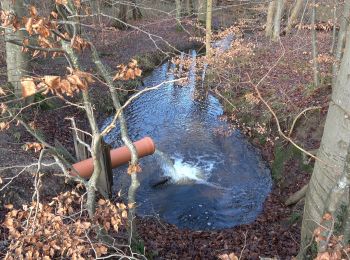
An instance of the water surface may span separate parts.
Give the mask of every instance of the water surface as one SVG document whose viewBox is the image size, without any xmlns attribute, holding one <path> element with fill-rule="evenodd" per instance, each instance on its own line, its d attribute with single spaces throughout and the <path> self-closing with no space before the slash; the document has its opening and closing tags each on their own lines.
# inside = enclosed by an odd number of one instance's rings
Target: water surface
<svg viewBox="0 0 350 260">
<path fill-rule="evenodd" d="M 125 111 L 125 115 L 128 125 L 130 135 L 133 140 L 137 140 L 145 136 L 149 136 L 153 138 L 159 150 L 167 154 L 174 163 L 175 170 L 168 169 L 166 164 L 156 155 L 141 159 L 141 166 L 143 170 L 139 175 L 141 185 L 137 193 L 137 214 L 144 216 L 158 216 L 168 222 L 183 228 L 202 230 L 227 228 L 254 221 L 262 209 L 263 203 L 271 188 L 271 179 L 269 169 L 263 161 L 258 150 L 253 147 L 239 131 L 235 130 L 227 136 L 228 130 L 228 124 L 220 119 L 223 113 L 222 106 L 214 96 L 210 95 L 203 100 L 195 100 L 196 73 L 195 62 L 193 62 L 189 75 L 189 80 L 186 86 L 178 86 L 173 83 L 164 84 L 160 89 L 146 93 L 133 102 Z M 174 79 L 171 69 L 173 65 L 165 63 L 144 80 L 146 86 L 155 86 L 162 82 Z M 129 177 L 126 173 L 126 165 L 114 170 L 114 190 L 122 190 L 125 194 L 130 182 Z M 120 130 L 116 128 L 104 139 L 114 147 L 121 146 Z M 171 181 L 154 188 L 153 184 L 165 177 L 170 177 Z M 107 118 L 103 124 L 103 127 L 110 122 L 111 118 Z M 194 57 L 196 52 L 191 52 Z"/>
</svg>

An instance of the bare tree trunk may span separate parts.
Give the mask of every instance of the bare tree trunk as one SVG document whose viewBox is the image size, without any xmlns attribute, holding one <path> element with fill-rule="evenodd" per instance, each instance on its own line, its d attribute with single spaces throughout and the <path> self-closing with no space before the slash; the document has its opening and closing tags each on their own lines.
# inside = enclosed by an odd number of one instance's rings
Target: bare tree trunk
<svg viewBox="0 0 350 260">
<path fill-rule="evenodd" d="M 334 54 L 336 41 L 337 32 L 337 28 L 336 23 L 337 25 L 337 12 L 338 0 L 336 0 L 334 1 L 333 12 L 333 24 L 332 37 L 332 41 L 330 51 L 331 54 Z"/>
<path fill-rule="evenodd" d="M 341 59 L 345 42 L 346 32 L 347 29 L 349 24 L 350 6 L 350 0 L 345 0 L 344 4 L 343 13 L 340 19 L 340 28 L 339 30 L 337 44 L 335 52 L 335 60 L 333 64 L 332 70 L 333 76 L 332 80 L 333 86 L 335 85 L 338 72 L 339 68 L 339 63 Z"/>
<path fill-rule="evenodd" d="M 87 90 L 83 90 L 83 97 L 84 107 L 89 123 L 92 132 L 91 153 L 93 160 L 94 171 L 88 182 L 87 189 L 87 208 L 90 218 L 93 219 L 95 212 L 95 204 L 96 194 L 97 186 L 96 188 L 97 181 L 101 173 L 102 167 L 101 162 L 103 161 L 102 154 L 102 143 L 101 141 L 102 137 L 99 131 L 96 119 L 94 115 L 92 104 Z M 75 70 L 80 68 L 79 64 L 78 59 L 71 46 L 69 42 L 61 41 L 63 49 L 64 49 L 72 62 Z"/>
<path fill-rule="evenodd" d="M 274 18 L 273 34 L 272 39 L 273 41 L 277 41 L 280 39 L 280 35 L 281 21 L 284 5 L 284 0 L 276 0 L 276 12 Z"/>
<path fill-rule="evenodd" d="M 276 8 L 276 0 L 271 0 L 268 7 L 267 19 L 265 33 L 266 37 L 272 37 L 273 31 L 273 22 L 275 14 Z"/>
<path fill-rule="evenodd" d="M 336 185 L 332 188 L 328 195 L 326 204 L 326 208 L 323 214 L 329 213 L 332 217 L 332 219 L 327 221 L 327 220 L 322 222 L 322 225 L 326 227 L 326 231 L 325 232 L 324 237 L 330 237 L 334 231 L 332 227 L 335 223 L 337 214 L 341 204 L 348 195 L 349 191 L 350 183 L 350 145 L 347 150 L 347 154 L 345 160 L 344 168 L 342 174 L 337 181 Z M 322 253 L 326 251 L 328 247 L 328 242 L 330 242 L 326 240 L 322 240 L 318 242 L 318 253 Z M 338 223 L 341 225 L 345 224 L 345 220 L 344 223 Z M 347 203 L 349 206 L 349 202 L 347 199 Z M 343 230 L 346 232 L 346 229 Z"/>
<path fill-rule="evenodd" d="M 317 61 L 318 55 L 317 41 L 316 26 L 315 20 L 316 18 L 316 0 L 313 0 L 312 3 L 312 15 L 311 19 L 312 19 L 311 23 L 312 29 L 311 28 L 312 38 L 312 46 L 313 62 L 313 66 L 314 84 L 316 88 L 319 84 L 319 72 L 318 59 Z"/>
<path fill-rule="evenodd" d="M 302 227 L 300 258 L 305 254 L 305 249 L 311 240 L 313 232 L 320 222 L 326 206 L 328 195 L 331 190 L 336 184 L 345 166 L 345 161 L 350 143 L 350 119 L 348 115 L 350 110 L 350 78 L 348 77 L 350 65 L 350 32 L 348 27 L 346 35 L 346 47 L 341 62 L 339 72 L 335 86 L 333 87 L 333 91 L 320 147 L 317 156 L 320 159 L 315 162 L 314 170 L 310 181 L 305 203 Z M 343 200 L 348 201 L 345 196 Z"/>
<path fill-rule="evenodd" d="M 212 0 L 207 0 L 207 4 L 206 25 L 206 54 L 208 58 L 210 58 L 212 54 L 211 44 L 212 30 Z"/>
<path fill-rule="evenodd" d="M 301 9 L 303 5 L 304 1 L 305 0 L 296 0 L 296 2 L 289 19 L 287 26 L 285 30 L 287 34 L 290 33 L 290 32 L 292 28 L 296 23 L 298 17 Z"/>
<path fill-rule="evenodd" d="M 198 18 L 199 22 L 200 22 L 204 24 L 206 20 L 206 0 L 197 0 L 197 4 Z"/>
<path fill-rule="evenodd" d="M 175 0 L 176 8 L 176 16 L 177 24 L 180 25 L 181 25 L 181 0 Z"/>
<path fill-rule="evenodd" d="M 28 70 L 29 61 L 27 55 L 21 51 L 22 47 L 8 42 L 6 42 L 6 54 L 7 74 L 8 82 L 13 86 L 14 92 L 16 96 L 21 96 L 21 84 L 20 82 L 22 77 L 25 76 Z M 11 12 L 12 15 L 18 19 L 21 20 L 25 13 L 26 7 L 25 9 L 23 0 L 15 0 L 17 1 L 9 0 L 2 0 L 1 3 L 1 7 L 3 10 Z M 19 30 L 14 33 L 12 28 L 5 28 L 5 41 L 14 40 L 18 42 L 22 42 L 24 38 L 25 34 L 24 32 Z"/>
<path fill-rule="evenodd" d="M 344 245 L 348 245 L 350 242 L 350 203 L 348 203 L 347 207 L 347 211 L 344 225 L 343 232 L 344 237 L 343 238 L 343 243 Z"/>
<path fill-rule="evenodd" d="M 130 165 L 134 170 L 130 173 L 131 177 L 131 184 L 129 188 L 128 195 L 128 203 L 135 206 L 129 209 L 129 217 L 130 227 L 129 232 L 131 237 L 135 237 L 136 232 L 135 211 L 135 207 L 136 199 L 135 201 L 136 192 L 140 184 L 137 177 L 138 155 L 135 147 L 130 138 L 128 134 L 126 120 L 125 120 L 123 111 L 121 111 L 118 118 L 120 123 L 121 133 L 122 140 L 127 147 L 131 153 L 131 160 Z M 92 44 L 92 54 L 93 60 L 98 70 L 100 75 L 103 77 L 107 84 L 112 97 L 113 105 L 116 111 L 116 112 L 120 110 L 121 106 L 112 77 L 108 70 L 102 62 L 94 46 Z"/>
<path fill-rule="evenodd" d="M 137 4 L 136 0 L 132 0 L 132 4 L 133 6 L 132 10 L 133 18 L 134 20 L 141 19 L 142 17 L 142 13 L 140 9 Z"/>
<path fill-rule="evenodd" d="M 191 16 L 193 14 L 192 5 L 192 1 L 190 0 L 185 0 L 185 11 L 186 15 Z"/>
<path fill-rule="evenodd" d="M 118 20 L 115 20 L 112 25 L 113 26 L 119 29 L 123 30 L 127 28 L 127 18 L 128 6 L 126 4 L 120 3 L 119 5 L 119 9 L 117 15 Z"/>
</svg>

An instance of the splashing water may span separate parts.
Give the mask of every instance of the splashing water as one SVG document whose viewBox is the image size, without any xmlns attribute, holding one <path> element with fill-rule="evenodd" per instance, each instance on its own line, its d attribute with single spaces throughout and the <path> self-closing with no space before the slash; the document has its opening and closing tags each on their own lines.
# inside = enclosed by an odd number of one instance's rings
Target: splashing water
<svg viewBox="0 0 350 260">
<path fill-rule="evenodd" d="M 176 158 L 173 160 L 166 154 L 158 149 L 156 149 L 155 154 L 159 157 L 162 170 L 165 177 L 169 177 L 171 182 L 175 184 L 201 184 L 223 190 L 232 190 L 229 188 L 224 188 L 218 184 L 209 182 L 208 180 L 210 177 L 211 171 L 213 168 L 214 162 L 208 164 L 205 170 L 200 168 L 201 167 L 184 162 L 182 158 Z"/>
</svg>

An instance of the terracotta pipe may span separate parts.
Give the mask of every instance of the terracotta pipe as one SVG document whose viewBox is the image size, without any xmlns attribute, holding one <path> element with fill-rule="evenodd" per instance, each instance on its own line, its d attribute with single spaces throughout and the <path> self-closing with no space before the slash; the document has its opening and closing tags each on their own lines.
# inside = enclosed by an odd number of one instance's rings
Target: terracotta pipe
<svg viewBox="0 0 350 260">
<path fill-rule="evenodd" d="M 110 150 L 111 164 L 112 168 L 115 168 L 121 165 L 128 163 L 131 159 L 131 154 L 129 149 L 125 146 Z M 153 141 L 150 137 L 146 137 L 142 139 L 134 142 L 139 158 L 149 155 L 153 154 L 155 151 L 155 145 Z M 90 158 L 79 162 L 72 165 L 76 172 L 78 172 L 80 176 L 86 179 L 90 178 L 93 173 L 93 162 L 92 158 Z M 72 175 L 77 175 L 72 170 Z"/>
</svg>

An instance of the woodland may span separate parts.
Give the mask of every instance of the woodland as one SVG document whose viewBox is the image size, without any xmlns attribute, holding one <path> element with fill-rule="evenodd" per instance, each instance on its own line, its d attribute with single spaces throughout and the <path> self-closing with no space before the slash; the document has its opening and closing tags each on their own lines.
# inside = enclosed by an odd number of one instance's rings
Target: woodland
<svg viewBox="0 0 350 260">
<path fill-rule="evenodd" d="M 250 259 L 300 259 L 333 260 L 350 259 L 350 0 L 20 0 L 1 0 L 0 13 L 0 258 L 5 259 L 215 259 L 227 260 Z"/>
</svg>

